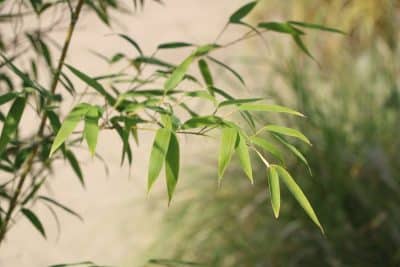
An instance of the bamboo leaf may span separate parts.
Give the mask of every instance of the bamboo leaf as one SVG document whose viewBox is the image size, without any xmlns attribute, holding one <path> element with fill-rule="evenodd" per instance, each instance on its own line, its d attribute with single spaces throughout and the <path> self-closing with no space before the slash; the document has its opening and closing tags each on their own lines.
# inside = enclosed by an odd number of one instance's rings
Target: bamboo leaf
<svg viewBox="0 0 400 267">
<path fill-rule="evenodd" d="M 238 154 L 241 166 L 243 170 L 249 179 L 252 184 L 254 183 L 253 174 L 250 156 L 248 146 L 247 146 L 245 137 L 241 134 L 237 135 L 238 140 L 238 144 L 236 150 L 237 154 Z"/>
<path fill-rule="evenodd" d="M 307 137 L 296 129 L 290 128 L 285 127 L 276 125 L 268 125 L 264 127 L 259 131 L 267 130 L 267 131 L 279 134 L 290 136 L 298 139 L 308 144 L 309 145 L 311 145 L 311 143 Z"/>
<path fill-rule="evenodd" d="M 272 135 L 280 142 L 290 150 L 301 162 L 305 165 L 311 176 L 312 176 L 312 171 L 310 166 L 307 160 L 303 154 L 293 145 L 289 143 L 281 137 L 278 135 L 274 135 L 276 134 Z"/>
<path fill-rule="evenodd" d="M 40 199 L 50 203 L 62 209 L 66 212 L 76 217 L 82 221 L 83 221 L 82 215 L 81 217 L 78 213 L 77 213 L 71 209 L 62 204 L 55 200 L 44 196 L 39 196 L 38 199 Z"/>
<path fill-rule="evenodd" d="M 9 93 L 2 94 L 0 97 L 0 105 L 2 105 L 14 99 L 18 96 L 18 94 L 14 92 L 7 92 Z"/>
<path fill-rule="evenodd" d="M 274 165 L 272 165 L 267 169 L 267 174 L 268 184 L 270 195 L 272 208 L 273 208 L 274 215 L 277 219 L 279 217 L 280 205 L 280 192 L 279 177 Z"/>
<path fill-rule="evenodd" d="M 324 230 L 318 219 L 318 218 L 313 209 L 310 203 L 299 186 L 297 184 L 290 174 L 283 167 L 275 165 L 277 171 L 279 175 L 279 176 L 285 184 L 286 186 L 298 202 L 300 205 L 315 224 L 319 227 L 322 232 L 324 234 Z"/>
<path fill-rule="evenodd" d="M 183 129 L 189 129 L 202 127 L 207 126 L 216 126 L 223 125 L 223 119 L 217 116 L 216 116 L 210 115 L 212 116 L 206 116 L 194 117 L 190 119 L 183 123 L 184 124 L 180 127 Z"/>
<path fill-rule="evenodd" d="M 3 153 L 7 145 L 16 131 L 18 127 L 20 121 L 25 107 L 26 105 L 26 98 L 24 97 L 17 97 L 11 106 L 5 120 L 2 131 L 0 137 L 0 155 Z"/>
<path fill-rule="evenodd" d="M 69 163 L 72 169 L 78 178 L 82 186 L 85 187 L 85 184 L 83 174 L 78 161 L 74 154 L 71 151 L 67 150 L 66 149 L 65 156 Z"/>
<path fill-rule="evenodd" d="M 272 22 L 262 22 L 258 24 L 258 27 L 261 28 L 276 32 L 288 34 L 293 35 L 304 35 L 305 33 L 288 23 Z"/>
<path fill-rule="evenodd" d="M 204 59 L 200 59 L 198 63 L 200 71 L 207 87 L 207 89 L 212 97 L 214 94 L 214 92 L 212 90 L 213 85 L 214 87 L 214 82 L 209 68 L 207 63 Z"/>
<path fill-rule="evenodd" d="M 183 79 L 184 78 L 187 71 L 194 59 L 192 55 L 188 57 L 175 69 L 171 75 L 166 81 L 164 85 L 164 89 L 165 93 L 176 88 Z"/>
<path fill-rule="evenodd" d="M 111 105 L 114 105 L 115 101 L 115 100 L 104 88 L 99 82 L 92 78 L 75 68 L 69 65 L 65 65 L 70 69 L 70 71 L 83 81 L 88 85 L 94 89 L 99 93 L 106 98 L 107 102 Z"/>
<path fill-rule="evenodd" d="M 139 54 L 143 56 L 143 52 L 138 44 L 138 43 L 128 36 L 124 34 L 118 34 L 120 37 L 124 39 L 128 42 L 136 49 Z"/>
<path fill-rule="evenodd" d="M 263 100 L 263 98 L 250 98 L 248 99 L 234 99 L 222 101 L 218 106 L 220 108 L 225 106 L 234 105 L 241 105 L 245 103 L 257 102 L 258 101 Z"/>
<path fill-rule="evenodd" d="M 44 238 L 46 238 L 46 234 L 43 226 L 41 222 L 37 216 L 30 210 L 25 208 L 22 208 L 21 211 L 22 213 L 32 224 L 41 234 Z"/>
<path fill-rule="evenodd" d="M 167 155 L 168 147 L 170 142 L 171 134 L 170 130 L 164 128 L 160 128 L 156 133 L 152 148 L 149 162 L 148 179 L 148 192 L 154 183 L 157 179 L 160 173 Z"/>
<path fill-rule="evenodd" d="M 167 43 L 159 44 L 158 49 L 173 49 L 177 48 L 190 47 L 194 45 L 189 43 L 183 42 L 171 42 Z"/>
<path fill-rule="evenodd" d="M 278 105 L 258 104 L 242 104 L 240 105 L 239 106 L 239 110 L 248 111 L 261 111 L 265 112 L 284 113 L 303 117 L 305 116 L 301 113 L 292 109 L 282 106 Z"/>
<path fill-rule="evenodd" d="M 334 28 L 328 27 L 322 25 L 310 23 L 294 21 L 289 21 L 290 24 L 295 25 L 301 27 L 313 29 L 330 32 L 342 34 L 346 35 L 346 33 L 340 30 Z"/>
<path fill-rule="evenodd" d="M 93 106 L 88 109 L 88 111 L 85 115 L 85 119 L 84 136 L 85 138 L 92 156 L 95 154 L 95 151 L 97 143 L 99 131 L 99 127 L 98 122 L 100 118 L 101 115 L 98 108 L 99 107 Z"/>
<path fill-rule="evenodd" d="M 171 202 L 172 198 L 178 179 L 179 175 L 180 161 L 180 153 L 179 142 L 177 137 L 175 133 L 171 134 L 171 135 L 167 153 L 166 158 L 165 165 L 166 163 L 165 169 L 166 177 L 169 202 Z"/>
<path fill-rule="evenodd" d="M 51 148 L 49 157 L 51 157 L 54 152 L 59 148 L 72 133 L 75 128 L 84 115 L 85 115 L 90 107 L 91 106 L 85 103 L 84 103 L 77 105 L 68 115 L 62 124 L 60 129 L 57 134 L 54 140 Z"/>
<path fill-rule="evenodd" d="M 298 47 L 306 54 L 312 59 L 315 60 L 314 58 L 304 43 L 299 35 L 292 35 L 293 38 Z"/>
<path fill-rule="evenodd" d="M 235 150 L 235 146 L 238 134 L 236 129 L 227 127 L 223 127 L 222 131 L 219 156 L 218 165 L 218 172 L 219 180 L 218 178 L 219 183 L 221 182 L 222 178 Z"/>
<path fill-rule="evenodd" d="M 229 20 L 229 22 L 233 23 L 237 23 L 239 22 L 253 10 L 256 5 L 257 5 L 258 1 L 253 1 L 251 2 L 246 4 L 240 8 L 232 14 Z"/>
<path fill-rule="evenodd" d="M 253 135 L 250 139 L 252 143 L 260 147 L 267 152 L 268 152 L 276 158 L 282 163 L 285 162 L 281 153 L 274 145 L 267 141 L 261 138 L 254 136 Z"/>
<path fill-rule="evenodd" d="M 235 72 L 235 70 L 224 63 L 212 57 L 208 56 L 208 60 L 209 59 L 218 65 L 229 71 L 231 73 L 245 86 L 245 84 L 244 80 L 236 70 Z"/>
</svg>

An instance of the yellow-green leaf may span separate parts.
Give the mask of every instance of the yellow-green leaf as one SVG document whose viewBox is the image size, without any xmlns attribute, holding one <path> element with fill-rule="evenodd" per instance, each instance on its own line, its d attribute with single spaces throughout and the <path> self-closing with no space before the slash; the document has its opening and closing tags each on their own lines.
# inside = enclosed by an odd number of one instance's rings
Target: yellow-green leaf
<svg viewBox="0 0 400 267">
<path fill-rule="evenodd" d="M 311 143 L 307 137 L 303 134 L 297 130 L 292 128 L 285 127 L 276 125 L 267 125 L 261 129 L 262 131 L 265 130 L 275 133 L 290 136 L 296 138 L 308 144 L 309 145 L 311 145 Z"/>
<path fill-rule="evenodd" d="M 323 228 L 319 221 L 319 220 L 312 207 L 306 196 L 305 196 L 303 192 L 292 177 L 287 170 L 280 166 L 275 165 L 275 167 L 277 171 L 279 176 L 300 205 L 315 224 L 320 228 L 322 232 L 324 232 Z"/>
<path fill-rule="evenodd" d="M 188 57 L 174 70 L 171 75 L 166 81 L 164 85 L 164 92 L 166 93 L 171 90 L 175 89 L 183 79 L 184 78 L 187 71 L 194 59 L 194 55 L 193 57 L 192 55 Z"/>
<path fill-rule="evenodd" d="M 292 109 L 282 106 L 278 105 L 260 104 L 242 104 L 239 106 L 239 110 L 248 111 L 262 111 L 267 112 L 284 113 L 299 116 L 303 117 L 305 116 L 301 113 Z"/>
<path fill-rule="evenodd" d="M 165 164 L 166 164 L 165 168 L 167 187 L 168 192 L 169 202 L 171 201 L 178 179 L 179 175 L 180 161 L 180 153 L 179 142 L 177 137 L 176 134 L 172 133 L 171 135 L 167 153 L 166 158 Z"/>
<path fill-rule="evenodd" d="M 240 163 L 243 170 L 247 176 L 250 180 L 252 184 L 254 183 L 253 176 L 252 166 L 248 147 L 246 143 L 245 137 L 241 134 L 238 134 L 238 142 L 237 146 L 236 151 L 239 157 Z"/>
<path fill-rule="evenodd" d="M 273 208 L 274 215 L 277 219 L 279 217 L 280 205 L 280 190 L 279 177 L 274 165 L 270 165 L 267 169 L 267 174 L 268 184 L 270 195 L 272 208 Z"/>
<path fill-rule="evenodd" d="M 223 127 L 222 131 L 219 156 L 218 166 L 218 170 L 219 182 L 220 182 L 229 163 L 231 159 L 235 149 L 235 146 L 237 138 L 237 134 L 238 134 L 236 129 L 227 127 Z"/>
<path fill-rule="evenodd" d="M 75 128 L 76 128 L 77 124 L 81 121 L 83 117 L 87 112 L 90 107 L 90 105 L 83 103 L 78 105 L 69 113 L 64 121 L 61 126 L 53 142 L 50 152 L 50 157 L 65 141 L 72 133 Z"/>
<path fill-rule="evenodd" d="M 252 143 L 260 147 L 267 152 L 268 152 L 273 156 L 279 160 L 280 162 L 284 162 L 283 157 L 281 153 L 278 148 L 277 149 L 274 145 L 267 141 L 259 137 L 253 136 L 250 139 Z"/>
<path fill-rule="evenodd" d="M 99 131 L 99 127 L 98 122 L 100 117 L 100 113 L 97 107 L 93 106 L 91 106 L 85 115 L 85 119 L 84 136 L 87 143 L 90 151 L 93 156 L 95 153 Z"/>
<path fill-rule="evenodd" d="M 149 162 L 148 179 L 148 192 L 154 183 L 157 179 L 160 173 L 163 166 L 164 161 L 165 161 L 170 141 L 171 135 L 170 130 L 164 128 L 160 128 L 156 133 L 152 148 Z"/>
</svg>

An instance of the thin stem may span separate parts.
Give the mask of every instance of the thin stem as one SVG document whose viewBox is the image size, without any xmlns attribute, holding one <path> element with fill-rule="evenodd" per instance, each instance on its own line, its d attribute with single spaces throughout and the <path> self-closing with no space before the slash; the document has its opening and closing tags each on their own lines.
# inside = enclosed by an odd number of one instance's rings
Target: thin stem
<svg viewBox="0 0 400 267">
<path fill-rule="evenodd" d="M 19 197 L 22 191 L 25 181 L 27 177 L 31 171 L 34 163 L 34 160 L 39 150 L 39 146 L 37 144 L 33 149 L 29 157 L 21 174 L 16 188 L 14 193 L 12 197 L 3 223 L 0 230 L 0 246 L 5 238 L 8 228 L 10 222 L 14 211 L 17 206 Z M 54 94 L 56 90 L 63 65 L 67 54 L 74 30 L 83 6 L 84 0 L 79 0 L 76 7 L 75 11 L 71 15 L 71 20 L 58 64 L 53 77 L 50 89 L 51 94 Z M 47 113 L 43 113 L 37 136 L 42 137 L 44 133 L 45 128 L 47 119 Z M 47 100 L 47 104 L 49 104 L 51 100 Z"/>
</svg>

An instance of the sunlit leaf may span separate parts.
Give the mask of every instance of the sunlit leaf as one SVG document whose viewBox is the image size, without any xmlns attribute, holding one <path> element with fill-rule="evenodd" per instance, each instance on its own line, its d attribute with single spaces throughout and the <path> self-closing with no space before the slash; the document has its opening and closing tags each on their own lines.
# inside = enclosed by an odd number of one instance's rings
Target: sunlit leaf
<svg viewBox="0 0 400 267">
<path fill-rule="evenodd" d="M 59 148 L 72 133 L 75 128 L 76 128 L 77 124 L 81 121 L 83 117 L 87 112 L 90 107 L 90 105 L 83 103 L 78 105 L 68 114 L 68 115 L 62 124 L 60 129 L 57 134 L 53 142 L 50 153 L 49 157 L 51 157 L 54 152 Z"/>
<path fill-rule="evenodd" d="M 18 127 L 20 121 L 26 104 L 26 98 L 24 97 L 17 97 L 10 108 L 8 113 L 5 119 L 0 137 L 0 155 L 3 153 L 7 145 L 16 131 Z"/>
<path fill-rule="evenodd" d="M 254 136 L 253 135 L 250 139 L 252 143 L 258 146 L 267 152 L 268 152 L 276 158 L 282 163 L 284 160 L 282 155 L 280 151 L 271 143 L 261 138 Z"/>
<path fill-rule="evenodd" d="M 187 129 L 196 128 L 207 126 L 218 126 L 223 124 L 223 119 L 217 116 L 211 116 L 213 115 L 209 116 L 194 117 L 190 119 L 183 123 L 184 124 L 180 127 L 183 129 Z"/>
<path fill-rule="evenodd" d="M 214 87 L 214 82 L 209 68 L 207 63 L 204 59 L 200 59 L 198 63 L 200 71 L 205 82 L 207 88 L 211 96 L 212 95 L 213 97 L 214 93 L 212 90 L 213 85 Z"/>
<path fill-rule="evenodd" d="M 262 98 L 251 98 L 247 99 L 234 99 L 222 101 L 223 102 L 219 103 L 218 107 L 222 107 L 232 105 L 240 105 L 246 103 L 256 102 L 264 99 Z"/>
<path fill-rule="evenodd" d="M 223 127 L 222 130 L 220 146 L 218 165 L 218 172 L 219 182 L 221 182 L 221 180 L 229 163 L 230 162 L 235 150 L 235 146 L 238 134 L 236 129 L 228 127 Z"/>
<path fill-rule="evenodd" d="M 164 161 L 165 161 L 170 141 L 171 135 L 171 131 L 164 128 L 160 128 L 156 133 L 152 148 L 149 162 L 148 179 L 148 192 L 154 183 L 157 179 L 160 173 L 163 166 Z"/>
<path fill-rule="evenodd" d="M 176 134 L 171 134 L 165 163 L 165 169 L 167 185 L 169 201 L 170 202 L 172 198 L 178 179 L 179 175 L 180 161 L 180 153 L 179 142 L 177 137 Z"/>
<path fill-rule="evenodd" d="M 194 59 L 194 57 L 193 56 L 189 56 L 174 70 L 170 77 L 166 81 L 164 85 L 164 89 L 166 93 L 167 92 L 176 88 L 183 79 L 187 71 Z"/>
<path fill-rule="evenodd" d="M 247 146 L 245 137 L 241 134 L 238 134 L 238 143 L 236 149 L 237 154 L 239 157 L 240 163 L 243 170 L 253 185 L 254 181 L 253 178 L 253 174 L 250 156 L 248 146 Z"/>
<path fill-rule="evenodd" d="M 310 166 L 307 160 L 303 154 L 293 145 L 289 143 L 281 137 L 278 135 L 272 135 L 285 146 L 301 161 L 306 167 L 310 174 L 311 175 L 312 175 L 312 171 Z"/>
<path fill-rule="evenodd" d="M 239 106 L 239 110 L 250 111 L 259 111 L 268 112 L 283 113 L 290 114 L 303 117 L 305 116 L 301 113 L 292 109 L 282 106 L 278 105 L 258 104 L 242 104 L 240 105 Z"/>
<path fill-rule="evenodd" d="M 273 208 L 274 215 L 277 219 L 279 217 L 280 205 L 280 192 L 279 177 L 274 165 L 272 165 L 267 168 L 267 174 L 268 184 L 270 195 L 272 208 Z"/>
<path fill-rule="evenodd" d="M 323 228 L 319 221 L 317 216 L 314 211 L 310 203 L 299 186 L 297 184 L 290 174 L 283 167 L 275 165 L 277 171 L 279 175 L 279 176 L 285 184 L 286 186 L 298 202 L 315 224 L 320 228 L 322 232 L 324 232 Z"/>
<path fill-rule="evenodd" d="M 43 226 L 41 222 L 37 216 L 30 210 L 25 208 L 22 208 L 21 211 L 22 213 L 32 224 L 41 234 L 44 238 L 46 238 L 46 234 Z"/>
<path fill-rule="evenodd" d="M 258 1 L 253 1 L 251 2 L 246 4 L 240 8 L 232 14 L 229 20 L 229 22 L 233 23 L 237 23 L 239 22 L 253 10 L 256 5 L 257 5 Z"/>
<path fill-rule="evenodd" d="M 271 132 L 284 135 L 290 136 L 298 139 L 310 145 L 311 145 L 311 143 L 307 137 L 296 129 L 290 128 L 285 127 L 276 125 L 267 125 L 260 130 L 260 132 L 265 130 Z"/>
<path fill-rule="evenodd" d="M 85 118 L 84 136 L 87 143 L 90 151 L 93 156 L 95 153 L 99 131 L 99 127 L 98 122 L 101 115 L 97 106 L 91 106 L 85 115 Z"/>
</svg>

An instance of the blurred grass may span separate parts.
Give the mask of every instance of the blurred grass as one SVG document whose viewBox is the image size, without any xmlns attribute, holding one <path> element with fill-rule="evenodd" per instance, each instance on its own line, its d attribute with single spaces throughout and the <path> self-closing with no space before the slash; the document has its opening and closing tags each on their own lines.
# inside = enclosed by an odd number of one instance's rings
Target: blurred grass
<svg viewBox="0 0 400 267">
<path fill-rule="evenodd" d="M 400 52 L 398 47 L 399 1 L 384 0 L 380 1 L 368 0 L 283 1 L 263 1 L 264 5 L 256 16 L 265 20 L 276 20 L 280 17 L 325 24 L 350 32 L 348 37 L 313 34 L 309 43 L 317 44 L 310 48 L 321 63 L 321 67 L 300 55 L 294 47 L 288 52 L 271 39 L 270 43 L 276 56 L 268 66 L 264 95 L 273 95 L 278 103 L 297 108 L 308 117 L 302 121 L 289 119 L 286 123 L 300 128 L 313 142 L 313 148 L 303 151 L 313 169 L 313 177 L 309 177 L 304 167 L 293 158 L 285 163 L 309 197 L 326 231 L 326 236 L 322 236 L 292 197 L 284 189 L 282 197 L 282 212 L 278 222 L 274 219 L 267 195 L 265 169 L 262 165 L 255 166 L 256 185 L 251 187 L 238 166 L 231 168 L 222 188 L 215 194 L 215 183 L 209 172 L 203 168 L 187 183 L 191 186 L 177 195 L 187 199 L 175 202 L 165 219 L 165 230 L 157 246 L 159 250 L 157 256 L 206 262 L 205 266 L 358 266 L 400 266 L 400 141 L 398 137 L 400 132 Z"/>
</svg>

